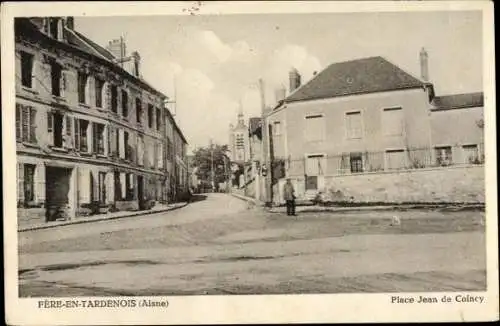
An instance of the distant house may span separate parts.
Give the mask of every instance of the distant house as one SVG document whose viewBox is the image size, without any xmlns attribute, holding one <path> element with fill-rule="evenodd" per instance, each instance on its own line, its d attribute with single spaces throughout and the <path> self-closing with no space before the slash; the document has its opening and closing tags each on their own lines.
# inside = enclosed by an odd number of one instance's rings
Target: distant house
<svg viewBox="0 0 500 326">
<path fill-rule="evenodd" d="M 290 93 L 278 103 L 266 119 L 266 123 L 271 129 L 271 152 L 275 162 L 282 162 L 282 171 L 274 171 L 275 184 L 274 201 L 280 201 L 280 191 L 285 177 L 291 178 L 296 187 L 299 197 L 312 199 L 321 191 L 329 190 L 333 176 L 358 175 L 397 171 L 445 165 L 447 159 L 460 160 L 460 163 L 469 163 L 471 156 L 481 158 L 482 130 L 477 126 L 482 120 L 482 93 L 435 97 L 433 85 L 427 81 L 427 54 L 423 49 L 421 56 L 422 79 L 413 76 L 382 57 L 373 57 L 332 64 L 301 86 L 301 77 L 295 69 L 290 72 Z M 365 187 L 375 186 L 366 183 Z"/>
</svg>

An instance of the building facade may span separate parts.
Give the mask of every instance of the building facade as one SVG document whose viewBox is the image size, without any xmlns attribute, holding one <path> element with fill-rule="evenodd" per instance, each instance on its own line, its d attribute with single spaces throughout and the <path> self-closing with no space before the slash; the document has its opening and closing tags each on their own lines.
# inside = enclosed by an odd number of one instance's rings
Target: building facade
<svg viewBox="0 0 500 326">
<path fill-rule="evenodd" d="M 269 139 L 273 164 L 273 202 L 280 202 L 283 183 L 286 177 L 292 178 L 300 198 L 311 199 L 333 187 L 337 176 L 358 175 L 370 173 L 386 173 L 460 164 L 481 164 L 484 160 L 482 149 L 482 93 L 435 97 L 433 85 L 428 82 L 427 54 L 424 50 L 420 53 L 422 77 L 416 78 L 380 56 L 333 64 L 315 76 L 307 83 L 301 86 L 297 71 L 290 72 L 290 92 L 266 118 L 266 125 L 271 131 Z"/>
<path fill-rule="evenodd" d="M 126 67 L 117 60 L 115 48 L 104 49 L 75 30 L 72 17 L 46 17 L 42 18 L 19 18 L 15 20 L 16 84 L 16 117 L 18 213 L 20 219 L 47 221 L 114 210 L 135 210 L 148 208 L 152 201 L 165 202 L 169 200 L 171 162 L 167 136 L 170 132 L 164 123 L 172 117 L 165 105 L 167 96 L 156 90 L 140 77 L 140 57 L 136 52 L 129 58 L 131 63 Z M 123 45 L 118 49 L 127 57 Z M 173 134 L 182 134 L 179 129 Z"/>
</svg>

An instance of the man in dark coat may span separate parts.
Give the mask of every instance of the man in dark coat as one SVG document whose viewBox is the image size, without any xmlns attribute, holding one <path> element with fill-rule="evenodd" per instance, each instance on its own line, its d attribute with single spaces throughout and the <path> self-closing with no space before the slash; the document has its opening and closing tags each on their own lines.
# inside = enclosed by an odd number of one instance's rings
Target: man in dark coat
<svg viewBox="0 0 500 326">
<path fill-rule="evenodd" d="M 290 179 L 288 177 L 284 186 L 284 199 L 286 203 L 287 211 L 287 215 L 292 216 L 296 215 L 295 212 L 295 191 Z"/>
</svg>

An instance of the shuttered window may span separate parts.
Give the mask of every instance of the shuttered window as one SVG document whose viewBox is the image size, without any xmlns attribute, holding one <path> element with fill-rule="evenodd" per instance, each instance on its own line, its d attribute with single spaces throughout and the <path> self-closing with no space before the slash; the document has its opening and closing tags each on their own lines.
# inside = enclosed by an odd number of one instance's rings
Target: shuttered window
<svg viewBox="0 0 500 326">
<path fill-rule="evenodd" d="M 36 117 L 37 110 L 32 107 L 19 104 L 16 104 L 16 140 L 19 141 L 36 144 L 37 143 L 36 130 L 36 124 L 37 126 Z"/>
</svg>

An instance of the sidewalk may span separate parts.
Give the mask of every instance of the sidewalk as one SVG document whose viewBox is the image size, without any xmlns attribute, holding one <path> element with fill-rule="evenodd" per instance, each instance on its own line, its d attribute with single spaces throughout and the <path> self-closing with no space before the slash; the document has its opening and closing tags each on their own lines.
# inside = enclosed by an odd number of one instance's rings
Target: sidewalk
<svg viewBox="0 0 500 326">
<path fill-rule="evenodd" d="M 158 204 L 149 210 L 135 211 L 122 211 L 104 214 L 100 214 L 96 215 L 81 217 L 77 217 L 74 219 L 66 221 L 58 221 L 27 225 L 18 225 L 18 232 L 30 231 L 34 230 L 50 228 L 61 226 L 74 224 L 78 224 L 102 221 L 130 217 L 154 214 L 157 213 L 165 212 L 181 208 L 186 206 L 189 202 L 182 202 L 180 203 L 176 203 L 164 205 L 165 204 Z"/>
<path fill-rule="evenodd" d="M 390 203 L 381 205 L 355 204 L 354 203 L 348 206 L 341 206 L 343 205 L 333 206 L 307 205 L 302 205 L 298 204 L 296 207 L 296 212 L 307 213 L 330 212 L 342 212 L 365 211 L 391 211 L 419 209 L 436 209 L 452 211 L 471 210 L 483 210 L 484 212 L 485 205 L 480 203 L 472 204 L 432 203 L 396 204 L 397 203 L 392 204 Z M 232 194 L 233 196 L 239 199 L 255 203 L 257 205 L 263 205 L 261 202 L 253 198 L 233 193 Z M 268 212 L 275 213 L 286 213 L 286 206 L 274 206 L 267 209 Z"/>
</svg>

